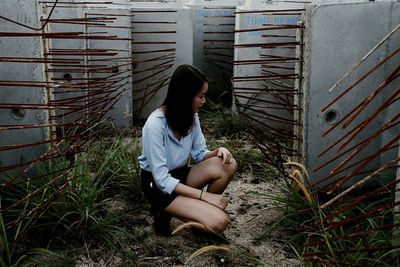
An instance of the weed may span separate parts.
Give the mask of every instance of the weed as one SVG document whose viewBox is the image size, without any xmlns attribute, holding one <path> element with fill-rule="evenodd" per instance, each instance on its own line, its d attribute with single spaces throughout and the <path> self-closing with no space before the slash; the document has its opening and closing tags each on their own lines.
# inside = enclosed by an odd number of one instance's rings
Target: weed
<svg viewBox="0 0 400 267">
<path fill-rule="evenodd" d="M 136 200 L 143 199 L 140 183 L 140 167 L 137 159 L 141 152 L 140 144 L 138 139 L 130 138 L 120 138 L 116 137 L 108 142 L 101 142 L 87 154 L 91 157 L 90 162 L 91 169 L 100 180 L 104 181 L 109 181 L 111 188 L 111 192 L 119 191 L 131 199 Z"/>
<path fill-rule="evenodd" d="M 8 208 L 6 214 L 6 224 L 1 220 L 2 225 L 15 225 L 7 231 L 8 235 L 2 234 L 2 263 L 3 267 L 28 258 L 20 241 L 21 237 L 26 234 L 28 238 L 33 238 L 38 240 L 37 244 L 31 246 L 49 245 L 58 240 L 80 240 L 84 242 L 89 239 L 93 241 L 102 243 L 113 249 L 125 253 L 126 243 L 134 237 L 121 226 L 126 216 L 123 210 L 107 209 L 111 200 L 119 197 L 115 192 L 136 200 L 141 199 L 140 178 L 140 169 L 137 163 L 137 157 L 140 152 L 139 146 L 133 138 L 128 142 L 118 138 L 97 142 L 85 152 L 75 156 L 74 158 L 60 157 L 38 165 L 37 168 L 39 175 L 33 179 L 27 177 L 2 192 L 2 201 Z M 54 266 L 46 264 L 47 258 L 55 258 L 56 254 L 52 254 L 48 249 L 47 256 L 35 258 L 39 265 Z M 21 253 L 16 255 L 14 251 L 16 243 Z M 46 250 L 38 250 L 34 253 L 44 254 Z M 10 237 L 13 241 L 10 245 L 7 241 Z M 22 258 L 18 260 L 19 254 L 22 254 Z M 67 260 L 62 265 L 66 265 Z"/>
<path fill-rule="evenodd" d="M 279 194 L 269 194 L 257 193 L 261 199 L 272 204 L 272 209 L 280 209 L 282 215 L 279 219 L 269 224 L 259 240 L 269 239 L 274 237 L 273 231 L 282 233 L 288 249 L 292 250 L 297 256 L 301 256 L 307 266 L 343 266 L 347 264 L 356 264 L 364 266 L 376 265 L 381 266 L 397 266 L 398 262 L 395 258 L 396 249 L 387 252 L 392 245 L 392 231 L 384 231 L 384 229 L 392 226 L 393 210 L 382 208 L 392 201 L 392 195 L 388 193 L 379 199 L 362 202 L 349 209 L 334 207 L 321 209 L 316 190 L 307 190 L 308 198 L 305 197 L 304 187 L 296 188 L 287 183 L 283 182 L 277 185 L 280 190 Z M 342 204 L 351 203 L 354 196 L 349 196 Z M 373 212 L 376 216 L 367 216 Z M 366 219 L 362 221 L 364 215 Z"/>
<path fill-rule="evenodd" d="M 203 128 L 205 132 L 213 135 L 214 137 L 219 138 L 223 137 L 231 139 L 247 139 L 246 131 L 246 127 L 242 119 L 237 113 L 233 113 L 225 108 L 223 108 L 216 104 L 208 100 L 207 104 L 207 108 L 202 111 L 202 121 L 204 120 Z"/>
</svg>

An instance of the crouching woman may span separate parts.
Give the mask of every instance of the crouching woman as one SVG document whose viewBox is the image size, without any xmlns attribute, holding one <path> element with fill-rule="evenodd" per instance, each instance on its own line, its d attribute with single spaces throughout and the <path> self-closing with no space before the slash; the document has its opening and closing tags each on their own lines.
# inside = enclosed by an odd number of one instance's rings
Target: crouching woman
<svg viewBox="0 0 400 267">
<path fill-rule="evenodd" d="M 168 89 L 167 95 L 162 105 L 149 116 L 142 130 L 142 155 L 138 158 L 142 170 L 141 175 L 142 189 L 152 208 L 154 219 L 154 229 L 161 235 L 170 235 L 170 217 L 175 217 L 185 222 L 193 221 L 204 225 L 206 230 L 219 233 L 224 231 L 229 223 L 229 218 L 225 212 L 228 202 L 223 193 L 237 170 L 237 164 L 228 149 L 221 147 L 211 151 L 207 149 L 206 142 L 201 129 L 198 113 L 202 105 L 206 102 L 205 98 L 208 88 L 208 80 L 198 69 L 189 65 L 181 65 L 176 69 L 171 78 Z M 189 156 L 196 162 L 191 166 L 187 165 Z"/>
</svg>

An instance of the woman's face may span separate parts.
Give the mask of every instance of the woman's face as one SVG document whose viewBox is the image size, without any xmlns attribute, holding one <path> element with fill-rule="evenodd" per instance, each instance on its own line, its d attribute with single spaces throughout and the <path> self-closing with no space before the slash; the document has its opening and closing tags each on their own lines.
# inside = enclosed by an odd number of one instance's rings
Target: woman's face
<svg viewBox="0 0 400 267">
<path fill-rule="evenodd" d="M 193 98 L 192 105 L 192 110 L 194 113 L 198 113 L 203 104 L 206 103 L 205 94 L 207 93 L 208 89 L 208 82 L 204 83 L 201 89 L 197 95 Z"/>
</svg>

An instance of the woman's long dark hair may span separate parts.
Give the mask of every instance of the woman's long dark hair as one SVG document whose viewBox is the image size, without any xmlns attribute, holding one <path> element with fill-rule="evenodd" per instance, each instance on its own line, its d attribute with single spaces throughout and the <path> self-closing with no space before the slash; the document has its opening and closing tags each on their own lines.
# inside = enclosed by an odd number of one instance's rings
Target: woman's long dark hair
<svg viewBox="0 0 400 267">
<path fill-rule="evenodd" d="M 192 103 L 195 96 L 199 93 L 203 86 L 208 80 L 206 76 L 201 71 L 190 65 L 180 65 L 174 72 L 169 83 L 168 92 L 166 97 L 162 105 L 165 107 L 165 115 L 170 128 L 178 133 L 182 136 L 186 136 L 190 131 L 194 125 L 194 114 L 192 108 Z"/>
</svg>

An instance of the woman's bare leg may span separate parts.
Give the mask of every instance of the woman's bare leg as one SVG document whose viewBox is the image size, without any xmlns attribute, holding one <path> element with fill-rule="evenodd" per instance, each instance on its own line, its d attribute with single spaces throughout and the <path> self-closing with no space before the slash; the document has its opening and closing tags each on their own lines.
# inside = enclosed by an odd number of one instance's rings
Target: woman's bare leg
<svg viewBox="0 0 400 267">
<path fill-rule="evenodd" d="M 196 188 L 202 188 L 208 184 L 208 192 L 219 194 L 223 193 L 227 186 L 230 182 L 237 170 L 237 162 L 233 159 L 231 164 L 222 164 L 222 159 L 217 157 L 213 157 L 193 166 L 192 167 L 188 175 L 186 182 L 187 185 Z"/>
<path fill-rule="evenodd" d="M 164 211 L 186 222 L 192 221 L 200 223 L 207 228 L 216 233 L 223 232 L 229 223 L 229 219 L 226 213 L 222 210 L 206 202 L 188 197 L 182 196 L 177 196 L 171 204 L 166 207 Z"/>
<path fill-rule="evenodd" d="M 223 232 L 229 223 L 229 219 L 227 215 L 223 210 L 204 201 L 184 196 L 177 196 L 170 205 L 165 208 L 166 212 L 186 222 L 189 221 L 199 222 L 209 229 L 215 232 Z M 202 188 L 208 184 L 208 192 L 218 194 L 223 193 L 235 173 L 237 169 L 237 164 L 234 158 L 231 164 L 222 164 L 222 159 L 217 157 L 213 157 L 193 166 L 192 167 L 188 175 L 186 182 L 187 185 L 196 188 Z"/>
</svg>

